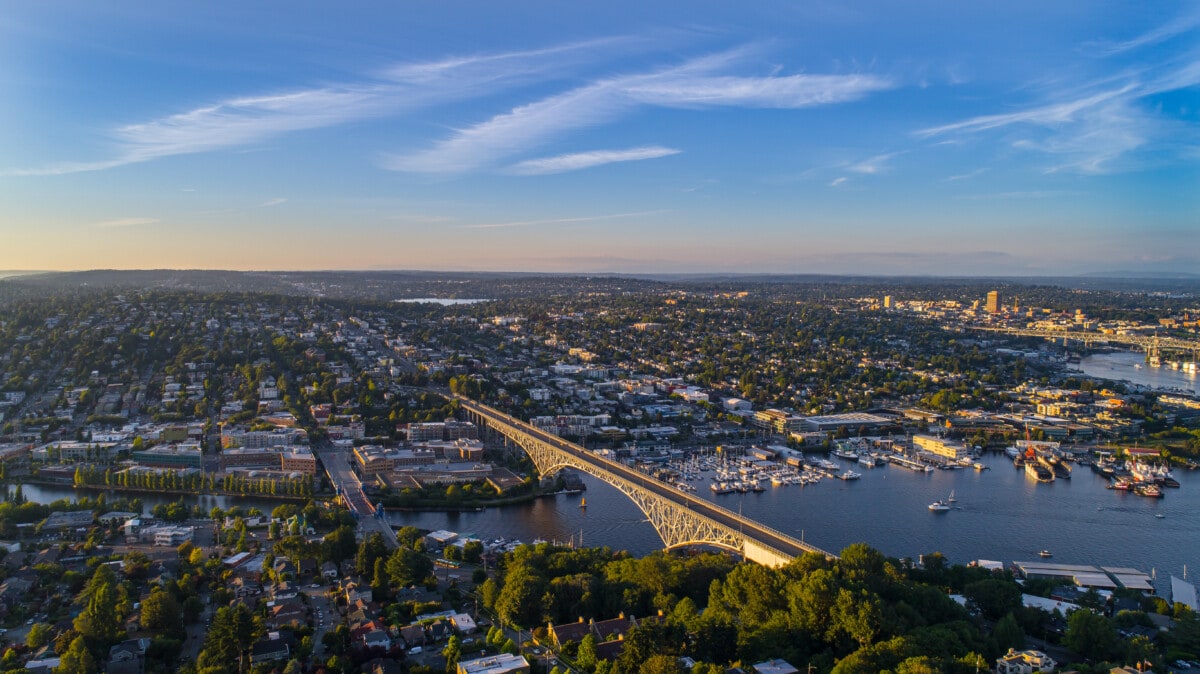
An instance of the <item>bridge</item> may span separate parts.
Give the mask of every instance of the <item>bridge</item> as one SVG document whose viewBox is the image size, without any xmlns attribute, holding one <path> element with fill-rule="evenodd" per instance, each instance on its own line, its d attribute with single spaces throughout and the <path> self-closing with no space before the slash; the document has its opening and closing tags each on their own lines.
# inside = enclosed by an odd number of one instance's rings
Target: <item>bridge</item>
<svg viewBox="0 0 1200 674">
<path fill-rule="evenodd" d="M 1148 355 L 1156 355 L 1163 350 L 1189 352 L 1200 355 L 1200 343 L 1186 340 L 1155 335 L 1123 335 L 1102 333 L 1087 331 L 1070 331 L 1043 329 L 1004 328 L 979 326 L 972 329 L 983 331 L 994 332 L 1013 336 L 1041 338 L 1051 340 L 1073 341 L 1080 342 L 1089 347 L 1094 344 L 1119 344 L 1138 348 L 1145 351 Z"/>
<path fill-rule="evenodd" d="M 621 463 L 609 460 L 568 441 L 494 409 L 458 395 L 453 395 L 470 420 L 501 435 L 525 451 L 533 461 L 539 473 L 544 477 L 564 468 L 576 469 L 604 481 L 626 495 L 645 514 L 668 549 L 697 545 L 708 545 L 736 552 L 745 558 L 769 566 L 780 566 L 807 552 L 815 552 L 830 558 L 834 555 L 705 500 L 680 491 Z"/>
</svg>

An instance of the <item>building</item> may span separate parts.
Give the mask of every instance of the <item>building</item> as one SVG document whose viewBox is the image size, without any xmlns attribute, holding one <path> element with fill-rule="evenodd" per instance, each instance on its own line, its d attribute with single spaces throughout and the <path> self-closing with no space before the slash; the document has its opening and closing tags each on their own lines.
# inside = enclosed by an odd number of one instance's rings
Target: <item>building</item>
<svg viewBox="0 0 1200 674">
<path fill-rule="evenodd" d="M 1000 296 L 998 291 L 994 290 L 988 292 L 986 298 L 985 311 L 990 314 L 996 314 L 1000 313 Z"/>
<path fill-rule="evenodd" d="M 858 412 L 839 414 L 802 417 L 803 429 L 799 428 L 794 430 L 806 430 L 814 432 L 830 432 L 843 428 L 857 432 L 860 429 L 871 430 L 893 425 L 892 419 L 883 416 Z"/>
<path fill-rule="evenodd" d="M 503 653 L 473 660 L 458 662 L 457 674 L 528 674 L 530 670 L 529 662 L 522 656 Z"/>
<path fill-rule="evenodd" d="M 158 446 L 131 453 L 131 458 L 138 463 L 143 465 L 166 468 L 202 468 L 202 455 L 201 448 L 197 445 L 175 445 Z"/>
<path fill-rule="evenodd" d="M 922 450 L 953 461 L 957 461 L 970 455 L 967 447 L 961 443 L 950 441 L 932 436 L 922 435 L 913 435 L 913 443 Z"/>
<path fill-rule="evenodd" d="M 1044 653 L 1034 650 L 1029 650 L 1017 652 L 1011 648 L 1007 654 L 996 660 L 995 674 L 1032 674 L 1036 672 L 1054 672 L 1057 665 L 1055 661 Z"/>
<path fill-rule="evenodd" d="M 283 448 L 279 455 L 281 459 L 281 469 L 286 472 L 300 472 L 309 475 L 315 475 L 317 471 L 316 459 L 311 450 L 307 447 L 292 446 Z"/>
<path fill-rule="evenodd" d="M 799 670 L 785 660 L 776 658 L 767 661 L 754 664 L 752 666 L 753 671 L 757 674 L 797 674 Z"/>
</svg>

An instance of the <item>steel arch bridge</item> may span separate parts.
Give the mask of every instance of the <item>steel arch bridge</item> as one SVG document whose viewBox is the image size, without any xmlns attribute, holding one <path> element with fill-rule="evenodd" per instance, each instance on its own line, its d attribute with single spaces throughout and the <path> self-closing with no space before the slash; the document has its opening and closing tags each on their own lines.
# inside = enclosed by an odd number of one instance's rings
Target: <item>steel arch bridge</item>
<svg viewBox="0 0 1200 674">
<path fill-rule="evenodd" d="M 707 501 L 681 492 L 622 464 L 602 458 L 584 448 L 489 407 L 459 396 L 455 396 L 470 420 L 499 434 L 522 449 L 532 460 L 541 475 L 549 475 L 563 468 L 572 468 L 588 474 L 614 487 L 630 499 L 647 517 L 667 549 L 696 545 L 708 545 L 736 552 L 749 560 L 770 566 L 780 566 L 807 552 L 815 552 L 831 558 L 832 554 Z"/>
</svg>

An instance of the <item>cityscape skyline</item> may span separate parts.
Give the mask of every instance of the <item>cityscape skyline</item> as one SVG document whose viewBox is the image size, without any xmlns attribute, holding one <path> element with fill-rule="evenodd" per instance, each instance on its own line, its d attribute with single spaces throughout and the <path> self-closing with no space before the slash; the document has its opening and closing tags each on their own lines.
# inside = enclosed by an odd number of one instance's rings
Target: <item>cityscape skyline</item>
<svg viewBox="0 0 1200 674">
<path fill-rule="evenodd" d="M 1185 3 L 1073 7 L 1026 3 L 945 9 L 936 3 L 731 7 L 697 3 L 685 17 L 667 8 L 628 4 L 569 8 L 545 3 L 409 7 L 291 5 L 287 13 L 224 3 L 169 8 L 134 2 L 113 6 L 60 2 L 0 8 L 0 88 L 0 229 L 5 236 L 0 269 L 412 269 L 638 273 L 681 272 L 1043 276 L 1098 272 L 1197 272 L 1200 246 L 1200 124 L 1200 10 Z"/>
</svg>

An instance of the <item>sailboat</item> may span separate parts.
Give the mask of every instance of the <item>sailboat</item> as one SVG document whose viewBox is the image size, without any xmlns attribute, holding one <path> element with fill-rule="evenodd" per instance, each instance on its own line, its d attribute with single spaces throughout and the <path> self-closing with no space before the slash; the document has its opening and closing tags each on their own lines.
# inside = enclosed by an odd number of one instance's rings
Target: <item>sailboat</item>
<svg viewBox="0 0 1200 674">
<path fill-rule="evenodd" d="M 949 495 L 946 502 L 949 503 L 955 503 L 957 500 L 955 496 L 955 492 L 952 490 Z"/>
<path fill-rule="evenodd" d="M 580 508 L 582 509 L 586 509 L 587 507 L 586 498 L 584 497 L 585 498 L 581 498 L 580 504 Z"/>
</svg>

